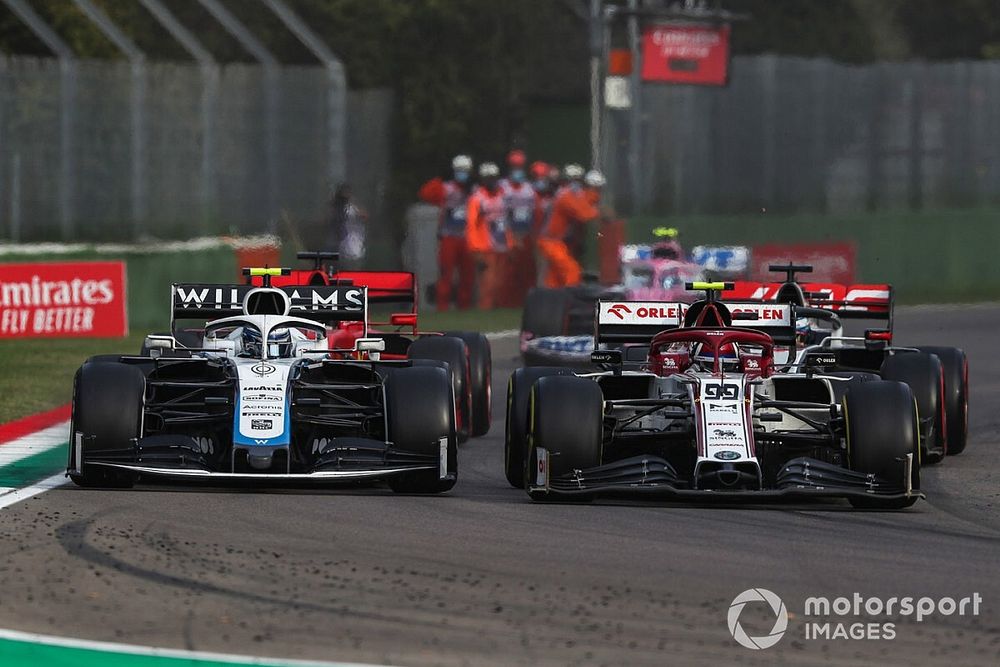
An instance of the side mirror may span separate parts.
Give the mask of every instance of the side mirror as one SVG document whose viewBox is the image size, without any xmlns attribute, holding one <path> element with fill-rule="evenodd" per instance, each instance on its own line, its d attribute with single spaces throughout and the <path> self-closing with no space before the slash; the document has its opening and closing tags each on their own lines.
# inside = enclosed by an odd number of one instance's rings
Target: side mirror
<svg viewBox="0 0 1000 667">
<path fill-rule="evenodd" d="M 398 313 L 390 315 L 390 324 L 394 326 L 402 326 L 417 327 L 417 315 L 414 313 Z"/>
<path fill-rule="evenodd" d="M 359 353 L 367 353 L 371 360 L 376 361 L 380 359 L 380 354 L 385 348 L 385 343 L 384 339 L 378 338 L 360 338 L 355 341 L 355 351 Z"/>
<path fill-rule="evenodd" d="M 149 349 L 155 349 L 159 350 L 166 349 L 172 350 L 176 348 L 176 341 L 172 336 L 168 336 L 152 334 L 145 337 L 145 346 Z"/>
</svg>

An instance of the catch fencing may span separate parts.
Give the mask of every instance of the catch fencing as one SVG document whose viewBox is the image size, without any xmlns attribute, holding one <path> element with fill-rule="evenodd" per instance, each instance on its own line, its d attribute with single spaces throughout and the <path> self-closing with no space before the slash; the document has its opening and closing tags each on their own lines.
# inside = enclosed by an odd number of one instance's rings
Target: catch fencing
<svg viewBox="0 0 1000 667">
<path fill-rule="evenodd" d="M 994 205 L 1000 200 L 1000 61 L 932 63 L 914 62 L 851 66 L 827 60 L 769 56 L 734 57 L 727 88 L 643 84 L 639 92 L 640 139 L 636 174 L 629 171 L 630 110 L 603 110 L 602 160 L 620 210 L 653 214 L 723 213 L 756 211 L 838 213 L 842 212 Z"/>
<path fill-rule="evenodd" d="M 184 64 L 119 62 L 0 57 L 0 237 L 15 241 L 124 240 L 270 232 L 296 236 L 306 246 L 325 242 L 327 206 L 334 185 L 345 180 L 354 183 L 357 199 L 372 212 L 372 235 L 390 227 L 382 214 L 389 167 L 389 127 L 393 96 L 387 90 L 350 91 L 336 87 L 324 67 L 266 67 L 245 64 L 205 67 Z"/>
</svg>

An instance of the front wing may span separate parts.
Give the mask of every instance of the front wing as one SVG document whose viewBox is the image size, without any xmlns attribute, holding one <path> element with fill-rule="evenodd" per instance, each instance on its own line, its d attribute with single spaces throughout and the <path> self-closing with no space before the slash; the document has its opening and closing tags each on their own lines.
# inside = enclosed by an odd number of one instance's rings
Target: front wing
<svg viewBox="0 0 1000 667">
<path fill-rule="evenodd" d="M 800 457 L 786 462 L 772 487 L 758 490 L 697 489 L 680 479 L 673 467 L 664 458 L 653 456 L 637 456 L 560 476 L 549 476 L 549 453 L 542 448 L 536 448 L 534 478 L 529 480 L 528 491 L 535 497 L 572 498 L 595 496 L 632 496 L 702 500 L 713 499 L 748 502 L 785 497 L 838 498 L 878 498 L 886 500 L 920 497 L 924 495 L 908 484 L 905 488 L 892 484 L 877 476 L 857 472 L 807 457 Z M 907 480 L 911 479 L 912 459 L 911 455 L 899 462 L 904 468 Z"/>
</svg>

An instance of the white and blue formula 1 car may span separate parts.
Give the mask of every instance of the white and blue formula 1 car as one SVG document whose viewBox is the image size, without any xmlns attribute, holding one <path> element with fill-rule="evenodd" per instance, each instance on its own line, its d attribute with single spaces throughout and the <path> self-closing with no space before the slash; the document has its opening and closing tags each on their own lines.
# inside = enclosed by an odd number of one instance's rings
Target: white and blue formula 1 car
<svg viewBox="0 0 1000 667">
<path fill-rule="evenodd" d="M 172 285 L 172 319 L 206 319 L 200 348 L 182 348 L 172 336 L 150 335 L 144 346 L 147 356 L 103 355 L 87 360 L 75 375 L 68 475 L 81 487 L 129 487 L 142 480 L 201 480 L 213 483 L 265 484 L 334 483 L 384 479 L 394 492 L 437 493 L 449 490 L 457 480 L 455 400 L 447 363 L 434 360 L 380 360 L 383 339 L 359 337 L 351 350 L 329 350 L 327 324 L 341 320 L 367 321 L 367 288 L 352 286 L 307 286 L 271 287 L 268 278 L 264 286 L 181 284 Z M 268 277 L 281 274 L 282 269 L 246 269 L 245 275 Z"/>
</svg>

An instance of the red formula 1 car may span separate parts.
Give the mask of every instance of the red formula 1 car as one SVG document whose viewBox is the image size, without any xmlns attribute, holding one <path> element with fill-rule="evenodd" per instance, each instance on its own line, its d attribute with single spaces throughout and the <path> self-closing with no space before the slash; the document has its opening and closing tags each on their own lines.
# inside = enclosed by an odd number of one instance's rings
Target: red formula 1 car
<svg viewBox="0 0 1000 667">
<path fill-rule="evenodd" d="M 771 265 L 770 270 L 786 274 L 783 282 L 737 282 L 722 294 L 725 301 L 751 300 L 792 304 L 799 307 L 798 313 L 809 313 L 796 322 L 797 337 L 796 368 L 821 367 L 828 372 L 902 381 L 909 385 L 917 401 L 920 418 L 922 454 L 925 463 L 936 463 L 945 456 L 962 453 L 967 443 L 968 425 L 967 415 L 969 395 L 968 364 L 964 351 L 958 348 L 938 345 L 911 347 L 893 345 L 893 320 L 894 298 L 892 286 L 887 284 L 850 284 L 797 282 L 795 274 L 812 272 L 810 265 Z M 877 320 L 881 327 L 866 329 L 861 336 L 844 335 L 842 320 Z"/>
</svg>

